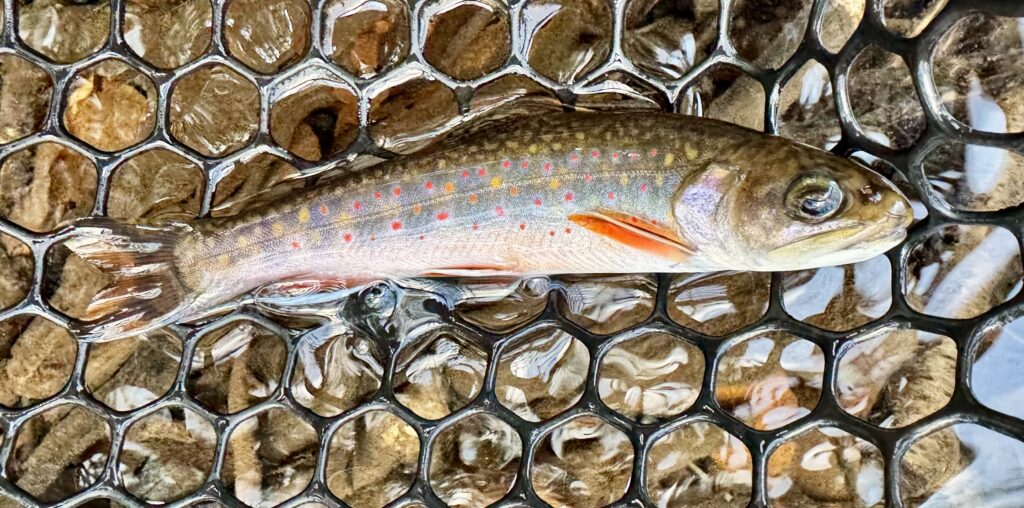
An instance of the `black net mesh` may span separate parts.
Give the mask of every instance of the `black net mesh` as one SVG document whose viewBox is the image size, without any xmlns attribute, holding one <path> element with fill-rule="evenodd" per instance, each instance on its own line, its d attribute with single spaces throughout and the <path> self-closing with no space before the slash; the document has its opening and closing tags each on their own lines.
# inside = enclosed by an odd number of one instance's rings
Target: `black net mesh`
<svg viewBox="0 0 1024 508">
<path fill-rule="evenodd" d="M 1021 193 L 1024 188 L 1024 4 L 1012 1 L 670 0 L 477 2 L 315 1 L 38 2 L 5 2 L 0 71 L 0 241 L 0 472 L 0 504 L 170 504 L 407 506 L 640 505 L 663 506 L 1017 506 L 1024 487 L 1020 378 Z M 553 109 L 659 108 L 720 118 L 805 141 L 866 162 L 900 182 L 915 201 L 918 220 L 903 246 L 856 266 L 791 273 L 606 277 L 524 282 L 511 297 L 447 310 L 418 289 L 379 284 L 343 306 L 348 325 L 321 326 L 248 303 L 203 326 L 175 326 L 141 338 L 85 345 L 63 330 L 103 281 L 68 257 L 59 226 L 85 214 L 168 219 L 228 214 L 421 145 L 441 132 L 482 115 Z"/>
</svg>

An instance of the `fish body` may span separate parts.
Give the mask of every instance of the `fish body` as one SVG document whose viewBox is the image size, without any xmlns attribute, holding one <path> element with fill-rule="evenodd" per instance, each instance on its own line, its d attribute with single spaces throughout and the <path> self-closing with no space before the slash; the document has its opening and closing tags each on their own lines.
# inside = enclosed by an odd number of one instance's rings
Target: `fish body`
<svg viewBox="0 0 1024 508">
<path fill-rule="evenodd" d="M 136 282 L 112 286 L 90 308 L 95 317 L 106 314 L 89 333 L 94 337 L 107 337 L 187 316 L 271 282 L 292 279 L 341 281 L 352 286 L 373 279 L 445 276 L 519 277 L 558 274 L 797 269 L 859 261 L 883 252 L 902 240 L 909 218 L 907 200 L 884 178 L 845 159 L 790 141 L 719 122 L 672 114 L 566 114 L 528 119 L 449 141 L 431 150 L 395 160 L 239 216 L 158 227 L 97 223 L 84 225 L 68 245 L 82 257 Z M 139 276 L 156 285 L 148 299 L 139 297 Z M 158 310 L 144 308 L 164 299 Z"/>
</svg>

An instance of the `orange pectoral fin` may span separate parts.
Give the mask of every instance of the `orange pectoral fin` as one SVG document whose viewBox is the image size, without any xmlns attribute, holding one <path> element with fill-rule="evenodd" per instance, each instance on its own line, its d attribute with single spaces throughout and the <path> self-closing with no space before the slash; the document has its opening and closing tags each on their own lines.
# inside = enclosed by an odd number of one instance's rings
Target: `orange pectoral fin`
<svg viewBox="0 0 1024 508">
<path fill-rule="evenodd" d="M 628 246 L 677 262 L 684 261 L 694 253 L 694 249 L 681 240 L 677 234 L 667 229 L 629 215 L 608 211 L 601 211 L 570 215 L 569 220 L 578 225 L 600 235 L 610 238 Z"/>
</svg>

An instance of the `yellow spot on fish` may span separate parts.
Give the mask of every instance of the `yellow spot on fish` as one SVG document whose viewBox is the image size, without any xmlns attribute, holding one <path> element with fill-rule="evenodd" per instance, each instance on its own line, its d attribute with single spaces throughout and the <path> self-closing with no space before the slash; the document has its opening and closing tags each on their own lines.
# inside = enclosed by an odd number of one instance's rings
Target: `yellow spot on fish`
<svg viewBox="0 0 1024 508">
<path fill-rule="evenodd" d="M 306 207 L 300 209 L 298 213 L 298 219 L 300 223 L 307 223 L 310 218 L 310 211 Z"/>
<path fill-rule="evenodd" d="M 557 190 L 560 186 L 560 181 L 556 178 L 555 178 L 551 180 L 549 184 L 549 188 L 552 190 Z"/>
<path fill-rule="evenodd" d="M 580 140 L 584 140 L 585 138 L 585 134 L 582 132 L 577 132 L 575 135 L 576 139 Z"/>
<path fill-rule="evenodd" d="M 492 188 L 497 188 L 501 186 L 502 182 L 501 178 L 497 177 L 495 177 L 491 180 L 490 184 Z"/>
<path fill-rule="evenodd" d="M 664 166 L 670 166 L 674 160 L 674 155 L 671 153 L 667 154 L 664 159 Z"/>
<path fill-rule="evenodd" d="M 695 159 L 699 155 L 699 151 L 689 143 L 684 143 L 684 151 L 687 159 L 691 161 Z"/>
<path fill-rule="evenodd" d="M 558 142 L 556 142 L 552 144 L 552 148 L 555 150 L 561 150 L 563 146 L 562 143 Z"/>
<path fill-rule="evenodd" d="M 620 185 L 624 187 L 628 185 L 629 181 L 629 177 L 625 174 L 621 174 L 619 181 Z"/>
<path fill-rule="evenodd" d="M 439 159 L 438 160 L 438 168 L 440 169 L 444 169 L 447 165 L 447 160 L 443 158 Z"/>
<path fill-rule="evenodd" d="M 537 144 L 531 144 L 528 148 L 529 153 L 534 154 L 538 153 L 539 147 Z"/>
<path fill-rule="evenodd" d="M 239 236 L 236 241 L 238 248 L 243 249 L 247 247 L 248 243 L 247 239 L 245 237 Z"/>
<path fill-rule="evenodd" d="M 422 205 L 419 203 L 417 203 L 412 206 L 412 211 L 414 215 L 418 215 L 421 214 L 422 210 Z"/>
<path fill-rule="evenodd" d="M 343 220 L 347 220 L 351 217 L 349 213 L 347 212 L 342 212 L 339 214 L 339 218 Z"/>
<path fill-rule="evenodd" d="M 450 193 L 454 192 L 455 188 L 455 187 L 454 183 L 450 182 L 446 182 L 444 186 L 444 190 L 446 193 Z"/>
<path fill-rule="evenodd" d="M 664 176 L 661 174 L 657 174 L 655 178 L 655 185 L 660 188 L 664 185 Z"/>
<path fill-rule="evenodd" d="M 229 255 L 225 254 L 222 254 L 217 258 L 219 263 L 223 266 L 227 266 L 229 265 L 231 260 Z"/>
<path fill-rule="evenodd" d="M 271 226 L 271 231 L 275 236 L 279 236 L 283 234 L 284 232 L 284 228 L 282 224 L 280 223 L 273 223 Z"/>
<path fill-rule="evenodd" d="M 318 242 L 322 240 L 322 231 L 320 230 L 313 230 L 313 231 L 309 233 L 309 241 L 314 242 Z"/>
</svg>

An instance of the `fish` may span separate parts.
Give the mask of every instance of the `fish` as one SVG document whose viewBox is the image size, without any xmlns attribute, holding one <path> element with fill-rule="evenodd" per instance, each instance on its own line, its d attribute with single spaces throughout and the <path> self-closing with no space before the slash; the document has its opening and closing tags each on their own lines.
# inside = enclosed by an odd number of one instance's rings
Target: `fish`
<svg viewBox="0 0 1024 508">
<path fill-rule="evenodd" d="M 91 217 L 73 225 L 65 244 L 73 253 L 111 275 L 113 283 L 93 298 L 76 332 L 81 340 L 102 341 L 140 333 L 178 321 L 185 322 L 208 309 L 260 288 L 278 285 L 288 294 L 316 291 L 318 287 L 355 287 L 372 281 L 435 277 L 509 279 L 567 274 L 678 273 L 730 270 L 761 271 L 797 270 L 860 262 L 883 253 L 902 242 L 912 218 L 907 198 L 886 178 L 846 158 L 787 139 L 714 120 L 669 113 L 576 113 L 540 115 L 489 126 L 442 142 L 415 154 L 390 160 L 236 216 L 167 224 L 129 223 Z"/>
</svg>

